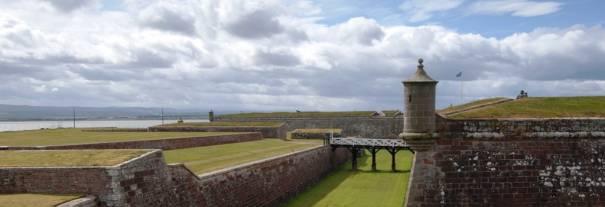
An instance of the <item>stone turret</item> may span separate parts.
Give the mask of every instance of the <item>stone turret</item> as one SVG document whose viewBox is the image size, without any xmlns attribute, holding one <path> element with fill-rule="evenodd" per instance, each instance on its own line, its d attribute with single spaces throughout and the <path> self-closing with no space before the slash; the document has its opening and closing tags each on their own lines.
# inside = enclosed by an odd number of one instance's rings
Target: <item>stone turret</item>
<svg viewBox="0 0 605 207">
<path fill-rule="evenodd" d="M 403 133 L 399 136 L 405 139 L 432 138 L 436 136 L 435 125 L 435 111 L 436 89 L 437 81 L 431 78 L 424 69 L 423 60 L 419 59 L 419 64 L 415 73 L 412 77 L 402 82 L 404 86 L 404 97 L 405 103 L 404 124 Z"/>
</svg>

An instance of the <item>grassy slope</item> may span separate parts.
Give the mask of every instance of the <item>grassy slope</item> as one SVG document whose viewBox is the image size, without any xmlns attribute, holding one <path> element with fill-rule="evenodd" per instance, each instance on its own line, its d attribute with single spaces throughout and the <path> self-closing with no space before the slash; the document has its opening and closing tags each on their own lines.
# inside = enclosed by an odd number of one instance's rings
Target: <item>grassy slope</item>
<svg viewBox="0 0 605 207">
<path fill-rule="evenodd" d="M 605 117 L 605 96 L 601 96 L 599 97 L 532 97 L 499 104 L 479 109 L 469 111 L 454 115 L 451 117 L 460 119 L 463 118 L 550 118 L 573 117 Z"/>
<path fill-rule="evenodd" d="M 0 146 L 33 146 L 56 145 L 79 144 L 89 143 L 110 142 L 144 140 L 165 139 L 187 137 L 197 137 L 230 134 L 235 134 L 230 132 L 84 132 L 80 129 L 50 129 L 48 130 L 35 130 L 12 132 L 0 132 Z"/>
<path fill-rule="evenodd" d="M 318 118 L 341 117 L 369 117 L 374 111 L 343 111 L 341 112 L 281 112 L 259 113 L 250 113 L 230 114 L 222 115 L 219 117 L 228 118 Z"/>
<path fill-rule="evenodd" d="M 331 133 L 340 134 L 342 133 L 342 129 L 334 128 L 307 128 L 305 129 L 296 129 L 291 132 L 296 133 Z"/>
<path fill-rule="evenodd" d="M 360 171 L 355 172 L 350 170 L 350 162 L 341 166 L 338 170 L 334 172 L 314 186 L 288 202 L 284 206 L 297 207 L 302 207 L 313 206 L 317 207 L 330 206 L 357 206 L 361 207 L 372 206 L 390 207 L 388 206 L 398 207 L 403 205 L 407 188 L 409 177 L 409 171 L 411 166 L 412 154 L 407 151 L 402 151 L 397 154 L 397 159 L 398 169 L 403 170 L 395 173 L 390 171 L 390 156 L 387 151 L 382 150 L 377 155 L 377 162 L 378 172 L 371 172 L 371 156 L 366 156 L 359 160 Z"/>
<path fill-rule="evenodd" d="M 505 100 L 509 98 L 498 97 L 494 97 L 496 98 L 492 98 L 482 99 L 463 104 L 445 108 L 438 111 L 441 114 L 446 114 L 462 110 L 480 105 L 486 104 L 490 103 Z"/>
<path fill-rule="evenodd" d="M 160 125 L 157 127 L 204 127 L 208 126 L 219 127 L 232 127 L 243 126 L 264 127 L 269 127 L 278 126 L 282 124 L 283 123 L 277 122 L 186 122 L 184 123 L 177 123 Z"/>
<path fill-rule="evenodd" d="M 80 196 L 70 195 L 56 195 L 34 194 L 0 194 L 0 207 L 51 207 L 77 198 Z"/>
<path fill-rule="evenodd" d="M 267 158 L 278 155 L 298 151 L 323 144 L 321 140 L 309 140 L 285 141 L 277 139 L 265 139 L 263 140 L 229 144 L 201 147 L 172 150 L 165 151 L 164 153 L 167 163 L 183 163 L 194 172 L 199 174 L 216 170 L 261 159 Z"/>
<path fill-rule="evenodd" d="M 54 150 L 50 151 L 44 150 L 20 150 L 18 151 L 0 151 L 0 167 L 39 167 L 88 166 L 112 166 L 136 157 L 143 154 L 149 150 Z"/>
</svg>

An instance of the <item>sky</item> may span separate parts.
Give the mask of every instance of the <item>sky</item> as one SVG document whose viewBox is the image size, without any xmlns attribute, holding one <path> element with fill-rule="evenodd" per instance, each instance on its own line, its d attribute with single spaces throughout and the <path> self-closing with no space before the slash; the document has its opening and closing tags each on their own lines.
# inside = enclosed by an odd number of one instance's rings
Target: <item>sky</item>
<svg viewBox="0 0 605 207">
<path fill-rule="evenodd" d="M 401 82 L 415 72 L 418 58 L 423 58 L 426 71 L 437 81 L 437 104 L 438 108 L 482 98 L 495 97 L 514 97 L 523 89 L 531 96 L 576 96 L 605 95 L 605 3 L 599 0 L 549 1 L 515 0 L 389 0 L 383 1 L 361 0 L 143 0 L 0 0 L 0 104 L 59 106 L 131 106 L 180 108 L 221 111 L 370 110 L 403 109 L 403 87 Z M 455 77 L 461 71 L 462 77 Z"/>
</svg>

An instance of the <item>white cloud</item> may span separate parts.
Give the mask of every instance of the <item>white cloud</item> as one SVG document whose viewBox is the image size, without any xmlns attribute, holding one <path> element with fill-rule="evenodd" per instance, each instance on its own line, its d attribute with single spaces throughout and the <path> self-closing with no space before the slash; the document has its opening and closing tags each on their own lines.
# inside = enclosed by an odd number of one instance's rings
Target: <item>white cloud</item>
<svg viewBox="0 0 605 207">
<path fill-rule="evenodd" d="M 0 9 L 0 80 L 3 84 L 0 93 L 4 103 L 47 105 L 84 105 L 161 106 L 224 110 L 349 110 L 401 108 L 402 80 L 414 71 L 417 57 L 424 57 L 427 71 L 438 80 L 439 106 L 457 102 L 459 87 L 455 74 L 463 70 L 467 97 L 514 96 L 523 88 L 533 95 L 592 95 L 605 93 L 605 30 L 601 27 L 576 26 L 565 28 L 543 28 L 525 33 L 518 33 L 499 39 L 464 33 L 440 26 L 385 26 L 370 18 L 356 17 L 339 24 L 327 25 L 310 20 L 309 14 L 295 8 L 310 8 L 308 3 L 273 1 L 188 1 L 183 5 L 130 0 L 125 11 L 108 11 L 72 12 L 57 16 L 56 11 L 25 2 L 13 2 Z M 242 19 L 257 11 L 263 11 L 262 18 Z M 266 25 L 255 31 L 259 22 Z M 232 26 L 246 22 L 245 26 Z"/>
<path fill-rule="evenodd" d="M 410 22 L 418 22 L 430 19 L 433 15 L 433 13 L 447 11 L 456 8 L 462 4 L 465 0 L 433 0 L 429 1 L 423 0 L 406 0 L 398 7 L 405 12 L 410 14 L 409 19 Z"/>
<path fill-rule="evenodd" d="M 562 3 L 551 1 L 542 1 L 518 0 L 498 0 L 494 1 L 478 1 L 473 3 L 470 7 L 470 12 L 478 14 L 483 14 L 496 15 L 509 14 L 513 16 L 526 17 L 540 16 L 550 14 L 559 11 Z"/>
</svg>

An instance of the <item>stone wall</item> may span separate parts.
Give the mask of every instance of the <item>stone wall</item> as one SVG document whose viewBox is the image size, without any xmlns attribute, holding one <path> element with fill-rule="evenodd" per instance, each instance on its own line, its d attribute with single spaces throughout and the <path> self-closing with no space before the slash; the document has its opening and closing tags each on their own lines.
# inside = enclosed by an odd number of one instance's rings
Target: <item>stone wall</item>
<svg viewBox="0 0 605 207">
<path fill-rule="evenodd" d="M 171 194 L 165 191 L 171 187 L 171 180 L 160 150 L 155 150 L 116 166 L 108 167 L 32 167 L 0 168 L 0 193 L 6 194 L 17 193 L 75 194 L 93 195 L 97 197 L 99 206 L 167 206 L 173 198 Z"/>
<path fill-rule="evenodd" d="M 312 184 L 317 182 L 337 166 L 345 162 L 348 158 L 348 154 L 345 149 L 339 149 L 333 152 L 329 146 L 325 146 L 259 161 L 241 166 L 212 173 L 200 176 L 200 184 L 205 202 L 205 206 L 270 206 L 275 205 L 299 193 Z"/>
<path fill-rule="evenodd" d="M 71 145 L 49 146 L 25 147 L 20 147 L 0 146 L 0 150 L 46 150 L 69 149 L 162 149 L 166 150 L 171 149 L 177 149 L 213 145 L 251 141 L 260 140 L 263 138 L 262 134 L 258 132 L 249 132 L 251 133 L 246 133 L 226 135 L 222 135 L 202 137 L 195 137 L 181 138 L 167 139 L 149 140 L 127 141 L 102 143 L 80 144 Z"/>
<path fill-rule="evenodd" d="M 326 118 L 226 118 L 218 117 L 214 120 L 221 121 L 233 121 L 256 122 L 263 122 L 267 121 L 278 122 L 285 122 L 287 125 L 287 131 L 291 131 L 296 129 L 309 128 L 339 128 L 343 129 L 343 136 L 358 136 L 370 138 L 397 138 L 403 129 L 403 119 L 400 115 L 399 117 L 348 117 Z"/>
<path fill-rule="evenodd" d="M 158 126 L 149 128 L 150 131 L 178 131 L 201 132 L 259 132 L 266 138 L 276 138 L 285 139 L 288 131 L 288 127 L 284 124 L 280 124 L 279 126 L 206 126 L 188 127 L 184 127 L 172 126 L 166 127 Z"/>
<path fill-rule="evenodd" d="M 605 137 L 605 119 L 601 118 L 569 118 L 547 119 L 473 119 L 461 120 L 447 119 L 438 116 L 437 119 L 438 130 L 442 136 L 453 137 L 484 138 L 522 137 L 533 138 L 576 138 Z"/>
<path fill-rule="evenodd" d="M 464 138 L 440 138 L 426 151 L 416 151 L 415 160 L 408 193 L 407 206 L 411 207 L 422 206 L 605 206 L 605 139 L 601 138 L 582 139 L 578 138 L 507 138 L 472 139 Z"/>
<path fill-rule="evenodd" d="M 300 192 L 310 185 L 316 182 L 338 165 L 348 160 L 348 154 L 343 148 L 333 151 L 327 145 L 315 148 L 262 160 L 207 174 L 198 177 L 181 164 L 173 165 L 166 165 L 161 150 L 156 150 L 121 164 L 109 167 L 51 167 L 29 168 L 0 168 L 0 194 L 14 193 L 80 194 L 94 196 L 98 206 L 256 206 L 274 205 Z"/>
</svg>

